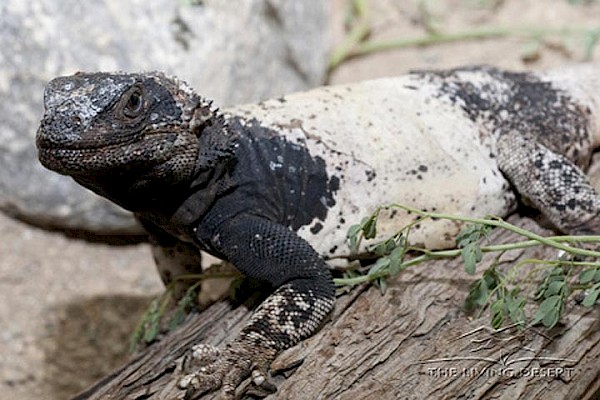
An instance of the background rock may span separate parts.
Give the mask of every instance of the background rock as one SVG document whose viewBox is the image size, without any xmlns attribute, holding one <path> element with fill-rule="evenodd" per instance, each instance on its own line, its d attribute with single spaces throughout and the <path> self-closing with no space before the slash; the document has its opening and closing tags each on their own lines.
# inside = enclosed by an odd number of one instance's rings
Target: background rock
<svg viewBox="0 0 600 400">
<path fill-rule="evenodd" d="M 324 80 L 329 43 L 328 24 L 331 2 L 268 0 L 245 0 L 241 1 L 211 0 L 192 2 L 170 0 L 144 1 L 99 0 L 94 2 L 38 0 L 4 0 L 0 6 L 0 133 L 0 210 L 38 225 L 89 231 L 100 234 L 137 233 L 141 231 L 131 214 L 81 188 L 70 179 L 47 171 L 37 162 L 34 137 L 42 111 L 42 96 L 45 83 L 55 76 L 73 73 L 78 70 L 160 70 L 182 77 L 201 93 L 223 105 L 255 101 L 318 85 Z"/>
<path fill-rule="evenodd" d="M 0 214 L 0 363 L 0 400 L 64 400 L 93 383 L 97 378 L 122 365 L 129 355 L 127 337 L 150 301 L 164 289 L 156 272 L 148 243 L 113 247 L 103 243 L 67 239 L 62 233 L 43 231 Z M 600 1 L 552 1 L 542 0 L 463 0 L 408 1 L 402 0 L 368 1 L 373 30 L 371 40 L 420 37 L 427 34 L 427 10 L 421 6 L 426 3 L 445 31 L 451 32 L 497 26 L 596 27 L 600 18 Z M 524 62 L 521 53 L 530 41 L 526 38 L 512 37 L 442 44 L 438 46 L 403 48 L 348 60 L 333 71 L 328 80 L 333 84 L 401 74 L 414 69 L 448 68 L 460 65 L 485 63 L 511 69 L 538 69 L 556 67 L 580 60 L 583 48 L 579 36 L 563 38 L 573 45 L 563 52 L 555 39 L 540 47 L 538 61 Z M 331 28 L 335 47 L 346 35 L 345 27 L 348 17 L 346 0 L 333 0 L 334 8 Z M 12 0 L 0 0 L 0 32 L 11 31 L 6 25 L 7 3 L 27 7 L 36 0 L 30 0 L 21 5 Z M 435 300 L 433 311 L 458 312 L 463 301 L 449 302 Z M 3 46 L 0 57 L 15 57 L 15 45 L 6 39 L 0 39 Z M 17 113 L 27 116 L 23 109 L 16 111 L 19 103 L 14 99 L 8 114 L 3 113 L 0 126 L 6 126 L 6 119 Z M 389 291 L 411 292 L 410 286 L 417 283 L 409 277 L 410 282 L 390 286 Z M 0 163 L 0 173 L 8 175 L 7 168 L 24 168 L 16 164 Z M 398 310 L 398 304 L 387 303 L 377 292 L 378 304 L 389 304 L 391 313 Z M 366 398 L 373 392 L 357 389 L 354 398 Z M 38 99 L 41 95 L 42 83 L 29 91 Z M 1 85 L 0 105 L 10 91 Z M 126 23 L 135 24 L 141 16 L 132 11 L 128 16 L 135 19 Z M 15 40 L 26 42 L 33 27 Z M 430 278 L 429 270 L 421 269 L 418 275 L 423 279 Z M 386 389 L 388 381 L 372 386 L 373 390 Z M 522 382 L 508 379 L 505 384 L 521 387 Z M 42 111 L 29 111 L 36 123 Z M 32 68 L 44 60 L 31 56 Z M 600 63 L 600 51 L 596 48 L 593 59 Z M 18 67 L 27 72 L 29 65 L 22 61 Z M 415 343 L 424 338 L 419 335 L 406 343 Z M 10 144 L 3 135 L 0 147 Z M 435 352 L 430 341 L 423 344 Z M 15 130 L 25 136 L 33 132 Z M 297 382 L 307 387 L 313 382 Z M 128 7 L 129 0 L 118 7 Z M 71 35 L 76 39 L 85 33 Z M 39 78 L 43 83 L 50 76 Z M 114 354 L 119 345 L 120 355 Z M 413 310 L 411 304 L 402 303 Z M 215 97 L 220 93 L 209 93 Z"/>
</svg>

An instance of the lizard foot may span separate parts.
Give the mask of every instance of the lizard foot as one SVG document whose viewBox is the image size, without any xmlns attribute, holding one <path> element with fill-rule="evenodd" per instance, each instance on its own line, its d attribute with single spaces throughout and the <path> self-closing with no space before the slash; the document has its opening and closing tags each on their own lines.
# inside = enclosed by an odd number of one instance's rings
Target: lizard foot
<svg viewBox="0 0 600 400">
<path fill-rule="evenodd" d="M 222 351 L 214 346 L 203 344 L 193 346 L 191 353 L 184 358 L 183 367 L 183 376 L 179 379 L 177 384 L 179 388 L 186 391 L 184 400 L 191 400 L 204 394 L 221 388 L 221 399 L 235 399 L 236 389 L 242 380 L 251 375 L 253 384 L 270 393 L 275 392 L 275 386 L 268 380 L 267 370 L 276 353 L 265 349 L 257 349 L 255 344 L 249 346 L 239 342 L 234 342 Z"/>
</svg>

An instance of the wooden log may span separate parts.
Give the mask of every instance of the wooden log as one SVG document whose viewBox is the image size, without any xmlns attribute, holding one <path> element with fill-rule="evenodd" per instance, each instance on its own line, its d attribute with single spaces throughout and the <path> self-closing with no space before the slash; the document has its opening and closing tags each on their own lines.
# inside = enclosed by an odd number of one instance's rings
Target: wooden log
<svg viewBox="0 0 600 400">
<path fill-rule="evenodd" d="M 459 259 L 430 262 L 414 267 L 391 279 L 385 295 L 374 287 L 360 287 L 339 298 L 332 317 L 316 335 L 279 356 L 273 364 L 274 382 L 278 388 L 277 394 L 268 395 L 267 399 L 422 399 L 426 398 L 513 399 L 591 399 L 600 397 L 600 307 L 585 308 L 570 299 L 560 324 L 552 329 L 538 327 L 521 330 L 514 327 L 495 332 L 491 330 L 487 311 L 479 319 L 465 314 L 463 304 L 474 277 L 465 273 Z M 200 342 L 223 345 L 239 331 L 251 313 L 244 306 L 234 309 L 228 301 L 222 301 L 199 313 L 190 315 L 182 326 L 134 357 L 130 362 L 77 396 L 73 400 L 112 399 L 177 399 L 184 394 L 174 386 L 183 354 L 193 344 Z M 536 247 L 503 256 L 502 262 L 506 268 L 523 258 L 556 258 L 556 250 Z M 541 233 L 550 234 L 528 218 L 513 218 L 512 222 Z M 493 232 L 492 243 L 498 243 L 519 240 L 515 235 L 505 232 Z M 494 256 L 485 257 L 477 271 L 482 271 Z M 209 394 L 203 398 L 216 399 L 217 394 Z M 251 387 L 247 381 L 243 387 Z"/>
</svg>

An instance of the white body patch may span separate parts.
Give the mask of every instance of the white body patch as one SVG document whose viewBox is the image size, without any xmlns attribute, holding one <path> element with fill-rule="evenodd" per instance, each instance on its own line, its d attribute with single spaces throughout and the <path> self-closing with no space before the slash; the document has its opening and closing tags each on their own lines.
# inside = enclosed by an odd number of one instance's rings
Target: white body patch
<svg viewBox="0 0 600 400">
<path fill-rule="evenodd" d="M 325 159 L 329 176 L 337 176 L 340 181 L 340 188 L 334 195 L 336 204 L 329 210 L 325 221 L 317 221 L 300 229 L 298 233 L 316 248 L 325 258 L 342 256 L 348 253 L 345 235 L 349 227 L 369 215 L 380 205 L 398 203 L 422 209 L 445 213 L 476 216 L 493 215 L 504 216 L 515 207 L 515 198 L 493 159 L 494 146 L 490 134 L 467 117 L 460 107 L 433 95 L 437 89 L 412 76 L 398 78 L 375 80 L 347 86 L 327 87 L 253 105 L 240 106 L 227 111 L 231 114 L 257 119 L 263 126 L 272 128 L 292 142 L 305 143 L 311 154 Z M 412 243 L 432 248 L 454 247 L 454 238 L 461 228 L 456 224 L 445 221 L 428 221 L 411 232 Z M 399 211 L 382 214 L 378 228 L 379 236 L 389 235 L 411 222 L 414 216 Z M 310 230 L 319 222 L 323 228 Z"/>
</svg>

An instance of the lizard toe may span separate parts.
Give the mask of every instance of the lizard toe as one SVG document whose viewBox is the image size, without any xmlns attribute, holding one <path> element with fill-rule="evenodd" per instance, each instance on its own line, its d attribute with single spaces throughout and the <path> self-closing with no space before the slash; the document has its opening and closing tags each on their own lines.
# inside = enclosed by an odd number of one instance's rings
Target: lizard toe
<svg viewBox="0 0 600 400">
<path fill-rule="evenodd" d="M 235 343 L 228 346 L 222 351 L 211 345 L 200 344 L 192 347 L 191 353 L 184 358 L 183 365 L 183 376 L 176 382 L 179 388 L 186 391 L 184 399 L 189 400 L 196 398 L 205 393 L 221 389 L 220 399 L 234 399 L 236 395 L 236 390 L 242 381 L 250 375 L 254 384 L 269 392 L 275 392 L 275 386 L 269 382 L 267 370 L 273 357 L 265 358 L 261 351 L 254 348 L 250 348 L 244 344 Z"/>
</svg>

